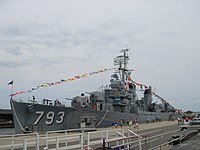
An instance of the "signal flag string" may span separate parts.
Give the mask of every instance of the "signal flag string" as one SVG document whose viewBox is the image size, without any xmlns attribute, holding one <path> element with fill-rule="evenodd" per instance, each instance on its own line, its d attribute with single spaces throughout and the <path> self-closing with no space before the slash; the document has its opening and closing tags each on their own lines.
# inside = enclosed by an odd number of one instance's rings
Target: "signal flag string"
<svg viewBox="0 0 200 150">
<path fill-rule="evenodd" d="M 135 85 L 140 86 L 141 90 L 139 91 L 144 91 L 143 88 L 143 86 L 146 90 L 148 87 L 148 86 L 137 82 L 132 80 L 130 76 L 128 76 L 128 81 L 130 81 L 135 84 Z M 171 105 L 168 103 L 170 102 L 168 102 L 160 96 L 154 92 L 151 93 L 156 97 L 161 100 L 162 103 L 166 103 L 173 107 L 174 108 L 174 109 L 180 111 L 176 108 L 175 108 Z"/>
<path fill-rule="evenodd" d="M 9 96 L 12 96 L 10 97 L 15 96 L 21 94 L 29 93 L 36 90 L 43 88 L 51 87 L 52 86 L 59 85 L 64 83 L 68 83 L 68 82 L 83 78 L 87 77 L 101 73 L 109 71 L 116 69 L 117 68 L 112 68 L 106 69 L 107 68 L 99 70 L 93 72 L 87 73 L 82 74 L 78 75 L 75 76 L 67 79 L 62 79 L 58 81 L 53 82 L 49 82 L 44 84 L 39 85 L 30 89 L 24 91 L 20 91 L 15 93 L 10 94 Z"/>
</svg>

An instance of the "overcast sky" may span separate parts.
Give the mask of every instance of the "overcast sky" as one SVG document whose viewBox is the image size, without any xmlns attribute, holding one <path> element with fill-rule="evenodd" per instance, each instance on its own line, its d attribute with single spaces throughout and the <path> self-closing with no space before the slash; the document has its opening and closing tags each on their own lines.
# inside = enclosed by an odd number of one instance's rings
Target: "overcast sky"
<svg viewBox="0 0 200 150">
<path fill-rule="evenodd" d="M 8 95 L 11 93 L 11 86 L 8 86 L 8 82 L 14 79 L 14 92 L 26 90 L 41 84 L 69 78 L 79 74 L 91 72 L 101 69 L 113 67 L 113 58 L 120 54 L 120 50 L 126 48 L 130 48 L 130 59 L 129 68 L 134 69 L 132 75 L 132 79 L 140 83 L 153 86 L 156 92 L 174 106 L 179 109 L 188 110 L 200 111 L 200 92 L 199 88 L 200 82 L 200 72 L 199 68 L 200 64 L 200 1 L 198 0 L 125 0 L 58 0 L 47 0 L 37 1 L 16 0 L 14 1 L 2 0 L 0 2 L 0 104 L 0 108 L 10 108 Z M 100 85 L 105 85 L 109 84 L 109 78 L 112 73 L 112 71 L 56 86 L 40 89 L 31 93 L 16 96 L 15 99 L 25 99 L 33 95 L 39 100 L 44 98 L 64 100 L 65 96 L 71 98 L 83 92 L 90 92 L 98 89 Z M 67 100 L 65 103 L 70 104 Z"/>
</svg>

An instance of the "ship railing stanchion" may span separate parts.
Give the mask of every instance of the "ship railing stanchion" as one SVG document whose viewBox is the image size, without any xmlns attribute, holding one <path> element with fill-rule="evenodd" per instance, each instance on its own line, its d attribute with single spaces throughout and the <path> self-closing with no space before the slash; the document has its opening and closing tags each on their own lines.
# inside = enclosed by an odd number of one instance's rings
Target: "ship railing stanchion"
<svg viewBox="0 0 200 150">
<path fill-rule="evenodd" d="M 145 150 L 147 150 L 147 141 L 146 137 L 147 139 L 146 135 L 144 138 L 146 139 L 144 140 L 145 146 Z"/>
<path fill-rule="evenodd" d="M 90 148 L 89 144 L 90 142 L 90 133 L 88 131 L 88 134 L 87 139 L 88 137 L 87 142 L 87 149 L 89 150 Z"/>
<path fill-rule="evenodd" d="M 160 149 L 161 150 L 162 149 L 161 140 L 163 136 L 162 133 L 159 139 Z"/>
<path fill-rule="evenodd" d="M 46 148 L 48 148 L 48 130 L 46 133 Z"/>
<path fill-rule="evenodd" d="M 59 139 L 60 138 L 56 137 L 56 150 L 59 150 Z"/>
<path fill-rule="evenodd" d="M 14 135 L 12 135 L 12 138 L 11 145 L 12 143 L 11 150 L 14 150 Z"/>
<path fill-rule="evenodd" d="M 39 135 L 37 131 L 36 134 L 36 149 L 39 150 Z"/>
<path fill-rule="evenodd" d="M 122 136 L 125 137 L 126 137 L 124 134 L 124 129 L 122 129 Z M 125 140 L 122 141 L 124 146 L 125 143 Z"/>
<path fill-rule="evenodd" d="M 79 134 L 80 138 L 80 144 L 81 148 L 83 148 L 84 142 L 84 138 L 83 140 L 84 137 L 82 133 L 80 136 Z"/>
<path fill-rule="evenodd" d="M 116 136 L 117 139 L 118 137 L 118 136 L 117 132 L 115 132 Z M 119 141 L 117 141 L 116 144 L 119 145 Z"/>
<path fill-rule="evenodd" d="M 108 136 L 106 135 L 107 131 L 103 131 L 105 132 L 101 132 L 101 140 L 103 140 L 105 136 Z"/>
<path fill-rule="evenodd" d="M 161 140 L 164 136 L 163 130 L 161 130 L 161 134 L 160 143 L 161 145 L 160 150 L 162 149 L 162 144 Z"/>
<path fill-rule="evenodd" d="M 139 150 L 142 150 L 142 143 L 140 138 L 142 137 L 138 136 L 139 142 Z"/>
<path fill-rule="evenodd" d="M 67 146 L 67 131 L 65 129 L 65 146 Z"/>
<path fill-rule="evenodd" d="M 130 138 L 128 141 L 128 150 L 130 150 L 131 144 L 131 143 L 132 142 Z M 130 132 L 128 132 L 128 137 L 130 137 Z"/>
<path fill-rule="evenodd" d="M 23 150 L 27 150 L 27 140 L 25 139 L 23 143 Z"/>
<path fill-rule="evenodd" d="M 109 137 L 108 139 L 109 134 L 107 129 L 106 132 L 106 141 L 108 141 Z"/>
</svg>

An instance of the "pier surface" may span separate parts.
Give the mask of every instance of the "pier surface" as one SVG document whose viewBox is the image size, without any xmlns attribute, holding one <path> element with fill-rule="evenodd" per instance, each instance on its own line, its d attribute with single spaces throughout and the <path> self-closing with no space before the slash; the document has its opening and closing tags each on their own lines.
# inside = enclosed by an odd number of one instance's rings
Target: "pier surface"
<svg viewBox="0 0 200 150">
<path fill-rule="evenodd" d="M 139 135 L 144 139 L 145 137 L 148 141 L 148 138 L 151 138 L 157 134 L 161 134 L 165 132 L 165 133 L 177 130 L 179 129 L 179 124 L 178 126 L 177 121 L 165 121 L 161 122 L 157 122 L 151 123 L 139 124 L 139 129 L 133 127 L 126 126 L 122 126 L 122 131 L 124 136 L 127 136 L 129 131 L 127 130 L 130 130 L 135 133 Z M 38 134 L 33 134 L 31 135 L 17 136 L 13 138 L 13 137 L 10 136 L 11 139 L 15 139 L 14 144 L 18 144 L 18 141 L 23 141 L 22 146 L 25 144 L 23 140 L 27 140 L 26 142 L 28 143 L 28 140 L 31 139 L 38 137 L 39 139 L 38 145 L 39 149 L 44 149 L 46 144 L 46 134 L 42 134 L 36 135 Z M 99 128 L 95 131 L 90 132 L 93 133 L 94 133 L 91 137 L 93 136 L 101 142 L 101 143 L 97 145 L 99 146 L 103 143 L 102 142 L 101 135 L 99 138 L 96 133 L 103 132 L 108 130 L 110 131 L 115 130 L 119 130 L 120 133 L 121 126 L 120 128 L 119 126 L 116 128 L 111 127 L 105 128 Z M 72 132 L 66 133 L 68 134 L 62 132 L 58 133 L 56 132 L 48 135 L 48 138 L 61 137 L 62 135 L 65 139 L 66 137 L 64 136 L 70 136 L 77 133 Z M 3 140 L 2 136 L 1 138 L 0 136 L 0 145 L 12 145 L 11 140 Z M 88 143 L 88 141 L 87 137 L 89 132 L 85 132 L 83 133 L 82 133 L 84 141 L 83 139 L 82 144 L 84 145 Z M 167 136 L 161 139 L 160 140 L 158 136 L 157 139 L 159 139 L 159 142 L 163 143 L 169 140 L 171 134 Z M 55 147 L 56 143 L 56 141 L 54 140 L 49 140 L 49 148 L 51 147 Z M 152 142 L 150 146 L 156 146 L 157 143 L 158 145 L 158 141 L 154 141 L 156 142 Z M 143 144 L 142 149 L 148 149 L 148 145 Z M 169 149 L 169 147 L 167 146 L 163 146 L 162 149 L 165 150 Z M 67 141 L 69 145 L 70 141 L 72 144 L 72 142 L 70 139 Z M 66 139 L 64 143 L 60 143 L 61 147 L 65 142 L 66 144 Z M 33 143 L 32 141 L 32 145 L 33 145 L 36 140 Z M 37 146 L 37 143 L 34 144 Z M 80 141 L 80 140 L 81 139 L 77 140 Z M 78 148 L 76 149 L 81 149 L 79 148 Z"/>
<path fill-rule="evenodd" d="M 176 120 L 174 121 L 167 121 L 157 122 L 149 123 L 139 124 L 139 129 L 138 129 L 131 127 L 133 130 L 134 131 L 136 131 L 149 130 L 162 127 L 173 126 L 177 127 L 178 130 L 178 124 Z M 121 128 L 125 129 L 125 131 L 129 129 L 129 126 L 124 126 Z M 106 130 L 110 128 L 98 128 L 100 129 L 96 129 L 99 130 Z M 111 126 L 110 129 L 112 128 Z M 119 126 L 118 128 L 120 128 Z"/>
<path fill-rule="evenodd" d="M 198 132 L 198 134 L 190 139 L 187 140 L 182 143 L 181 143 L 170 148 L 168 149 L 171 150 L 200 150 L 200 135 Z"/>
</svg>

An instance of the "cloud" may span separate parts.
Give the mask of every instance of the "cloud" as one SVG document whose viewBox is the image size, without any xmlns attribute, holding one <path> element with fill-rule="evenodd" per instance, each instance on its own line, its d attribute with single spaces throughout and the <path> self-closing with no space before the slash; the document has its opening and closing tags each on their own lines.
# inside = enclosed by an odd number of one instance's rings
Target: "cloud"
<svg viewBox="0 0 200 150">
<path fill-rule="evenodd" d="M 126 43 L 131 43 L 138 42 L 136 36 L 144 31 L 144 27 L 139 26 L 132 22 L 124 22 L 118 18 L 113 20 L 107 20 L 92 28 L 88 27 L 68 28 L 67 25 L 60 25 L 60 28 L 56 28 L 50 25 L 45 26 L 41 25 L 41 26 L 34 23 L 30 24 L 30 22 L 21 26 L 9 26 L 5 27 L 0 30 L 3 34 L 0 36 L 0 40 L 1 48 L 9 54 L 14 55 L 18 57 L 13 59 L 20 61 L 16 65 L 12 64 L 10 60 L 6 59 L 1 63 L 2 65 L 7 64 L 6 67 L 20 67 L 27 59 L 29 63 L 26 63 L 26 65 L 30 65 L 34 63 L 45 65 L 54 64 L 52 63 L 58 64 L 63 62 L 74 61 L 81 61 L 79 62 L 90 60 L 100 59 L 104 53 L 109 53 L 118 52 L 120 49 L 112 49 L 112 47 L 118 47 L 120 43 L 122 48 Z M 11 42 L 11 46 L 7 44 Z M 9 55 L 7 56 L 9 59 Z M 9 33 L 12 32 L 12 34 Z"/>
<path fill-rule="evenodd" d="M 1 28 L 0 29 L 1 35 L 11 37 L 15 37 L 21 35 L 23 30 L 22 29 L 22 28 L 12 25 L 13 26 L 8 26 Z"/>
<path fill-rule="evenodd" d="M 197 99 L 193 102 L 196 104 L 200 104 L 200 99 Z"/>
<path fill-rule="evenodd" d="M 161 38 L 164 39 L 175 39 L 179 37 L 179 36 L 178 32 L 161 32 L 160 35 L 161 33 Z"/>
<path fill-rule="evenodd" d="M 22 67 L 26 66 L 30 64 L 29 62 L 23 62 L 9 61 L 0 61 L 0 66 L 7 68 L 11 68 Z"/>
<path fill-rule="evenodd" d="M 17 56 L 24 54 L 21 52 L 23 51 L 21 51 L 19 46 L 12 46 L 8 45 L 7 47 L 2 48 L 4 51 L 12 55 Z"/>
</svg>

